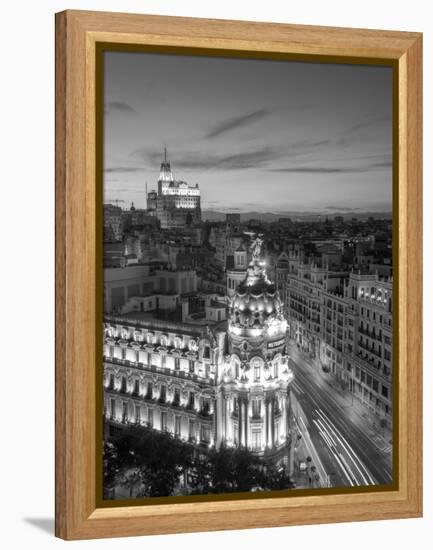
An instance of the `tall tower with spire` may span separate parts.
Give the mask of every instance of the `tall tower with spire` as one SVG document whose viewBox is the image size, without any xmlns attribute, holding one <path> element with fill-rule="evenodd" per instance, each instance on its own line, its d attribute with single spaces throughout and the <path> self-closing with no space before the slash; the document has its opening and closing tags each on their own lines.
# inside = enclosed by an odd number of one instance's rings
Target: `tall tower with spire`
<svg viewBox="0 0 433 550">
<path fill-rule="evenodd" d="M 172 172 L 170 163 L 167 157 L 167 150 L 164 146 L 164 155 L 161 163 L 158 184 L 158 190 L 156 204 L 156 215 L 159 220 L 162 229 L 184 229 L 188 227 L 200 224 L 201 220 L 200 195 L 198 184 L 191 186 L 187 182 L 175 180 Z"/>
<path fill-rule="evenodd" d="M 167 187 L 169 187 L 170 183 L 174 182 L 174 179 L 170 164 L 170 163 L 167 159 L 167 149 L 168 148 L 164 147 L 164 155 L 162 163 L 161 161 L 160 172 L 158 182 L 158 194 L 162 194 Z"/>
</svg>

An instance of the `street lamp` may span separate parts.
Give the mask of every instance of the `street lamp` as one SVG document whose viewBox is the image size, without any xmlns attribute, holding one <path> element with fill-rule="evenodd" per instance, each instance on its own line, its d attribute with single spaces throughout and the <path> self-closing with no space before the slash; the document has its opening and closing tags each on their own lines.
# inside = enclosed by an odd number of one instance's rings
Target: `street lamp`
<svg viewBox="0 0 433 550">
<path fill-rule="evenodd" d="M 327 479 L 328 487 L 332 487 L 331 480 L 331 476 L 335 476 L 336 475 L 335 472 L 331 472 L 327 474 Z"/>
</svg>

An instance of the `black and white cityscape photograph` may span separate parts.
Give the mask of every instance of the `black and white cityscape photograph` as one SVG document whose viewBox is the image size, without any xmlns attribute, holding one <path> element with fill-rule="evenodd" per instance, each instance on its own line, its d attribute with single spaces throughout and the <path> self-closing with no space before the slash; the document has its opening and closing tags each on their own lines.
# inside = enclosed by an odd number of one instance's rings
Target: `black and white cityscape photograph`
<svg viewBox="0 0 433 550">
<path fill-rule="evenodd" d="M 159 54 L 144 52 L 106 51 L 103 66 L 103 381 L 103 499 L 110 500 L 283 491 L 360 488 L 393 484 L 392 247 L 392 188 L 393 76 L 391 67 Z"/>
</svg>

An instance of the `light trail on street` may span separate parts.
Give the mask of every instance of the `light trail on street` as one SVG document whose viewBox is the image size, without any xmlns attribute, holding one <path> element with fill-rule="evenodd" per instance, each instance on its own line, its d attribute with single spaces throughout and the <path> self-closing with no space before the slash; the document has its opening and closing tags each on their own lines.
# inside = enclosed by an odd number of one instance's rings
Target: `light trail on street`
<svg viewBox="0 0 433 550">
<path fill-rule="evenodd" d="M 356 414 L 355 411 L 335 397 L 335 389 L 331 388 L 323 379 L 317 368 L 309 364 L 296 349 L 291 349 L 291 365 L 294 375 L 292 390 L 301 409 L 308 432 L 328 476 L 326 484 L 331 485 L 330 475 L 332 477 L 332 486 L 362 486 L 382 484 L 392 483 L 392 465 L 391 454 L 382 450 L 369 435 L 365 419 Z"/>
</svg>

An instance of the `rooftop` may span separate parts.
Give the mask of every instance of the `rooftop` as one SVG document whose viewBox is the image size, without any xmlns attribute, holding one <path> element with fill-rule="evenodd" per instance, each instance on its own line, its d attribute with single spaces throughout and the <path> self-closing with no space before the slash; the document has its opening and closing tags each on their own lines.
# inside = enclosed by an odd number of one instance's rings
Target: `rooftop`
<svg viewBox="0 0 433 550">
<path fill-rule="evenodd" d="M 201 336 L 207 325 L 211 325 L 213 329 L 225 331 L 226 321 L 215 323 L 211 323 L 205 320 L 194 323 L 179 322 L 175 322 L 157 319 L 150 313 L 142 312 L 131 312 L 126 314 L 108 315 L 104 315 L 104 322 L 107 323 L 131 326 L 153 330 L 175 333 L 181 333 L 193 336 Z"/>
</svg>

